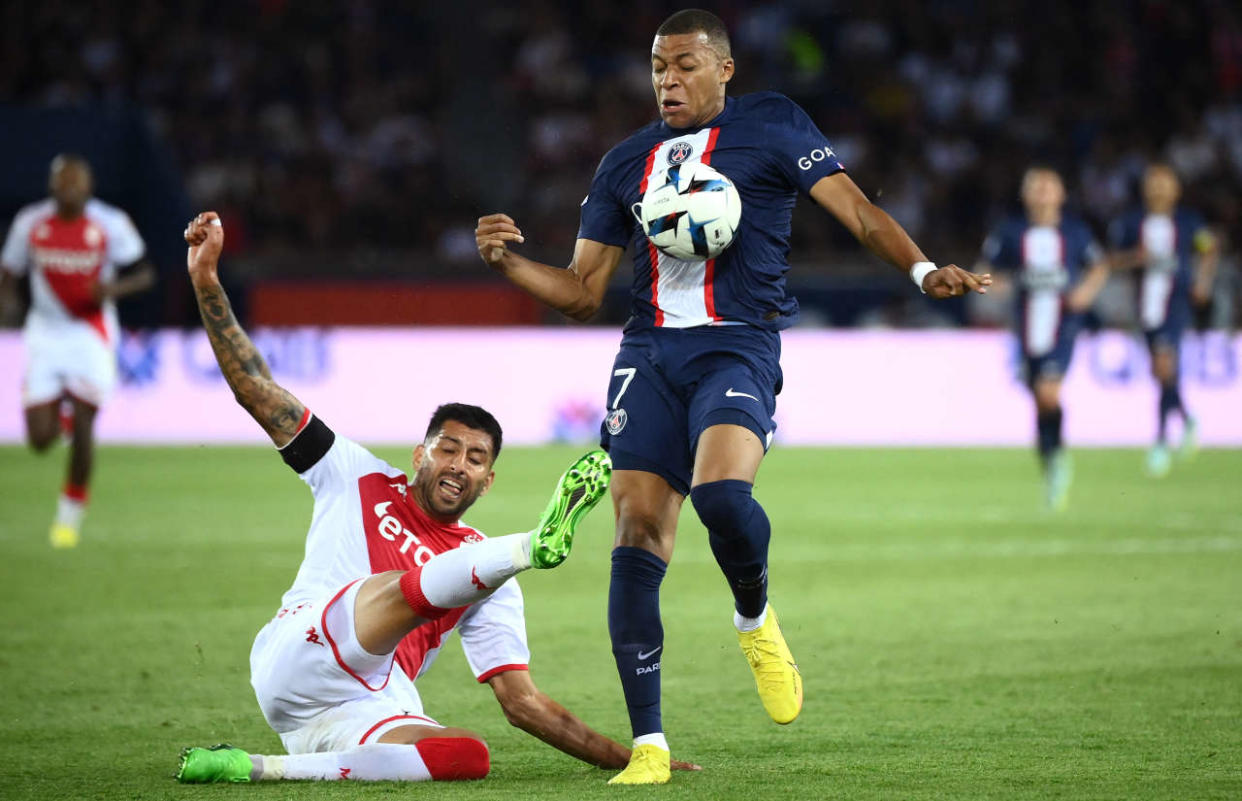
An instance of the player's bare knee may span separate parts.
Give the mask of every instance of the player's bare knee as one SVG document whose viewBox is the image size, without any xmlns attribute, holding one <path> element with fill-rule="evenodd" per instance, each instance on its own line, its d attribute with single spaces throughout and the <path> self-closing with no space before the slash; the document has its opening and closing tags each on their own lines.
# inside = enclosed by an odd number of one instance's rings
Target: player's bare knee
<svg viewBox="0 0 1242 801">
<path fill-rule="evenodd" d="M 52 446 L 56 441 L 60 433 L 59 422 L 57 418 L 53 417 L 47 420 L 41 418 L 35 419 L 27 418 L 27 441 L 30 448 L 37 452 L 43 452 Z"/>
<path fill-rule="evenodd" d="M 1060 381 L 1040 381 L 1035 384 L 1033 392 L 1037 410 L 1042 413 L 1055 412 L 1060 406 Z"/>
<path fill-rule="evenodd" d="M 50 428 L 30 428 L 27 432 L 27 441 L 30 448 L 36 452 L 43 452 L 50 448 L 56 440 L 58 430 L 54 427 Z"/>
<path fill-rule="evenodd" d="M 636 547 L 658 554 L 671 550 L 672 536 L 671 532 L 667 531 L 660 516 L 638 510 L 627 511 L 621 510 L 617 520 L 615 545 L 619 547 Z"/>
<path fill-rule="evenodd" d="M 25 415 L 27 442 L 30 448 L 37 452 L 45 451 L 55 442 L 60 432 L 59 410 L 56 403 L 27 408 Z"/>
<path fill-rule="evenodd" d="M 74 406 L 72 422 L 72 430 L 74 438 L 79 441 L 89 440 L 93 434 L 93 428 L 97 412 L 96 407 L 78 401 Z"/>
<path fill-rule="evenodd" d="M 1175 360 L 1172 354 L 1164 350 L 1159 350 L 1153 355 L 1152 364 L 1152 372 L 1155 379 L 1162 383 L 1166 383 L 1174 378 L 1175 372 Z"/>
<path fill-rule="evenodd" d="M 629 482 L 624 479 L 617 481 L 614 477 L 613 488 L 614 509 L 616 514 L 616 534 L 613 547 L 636 547 L 655 553 L 667 562 L 671 556 L 677 521 L 684 497 L 662 480 L 658 482 Z"/>
</svg>

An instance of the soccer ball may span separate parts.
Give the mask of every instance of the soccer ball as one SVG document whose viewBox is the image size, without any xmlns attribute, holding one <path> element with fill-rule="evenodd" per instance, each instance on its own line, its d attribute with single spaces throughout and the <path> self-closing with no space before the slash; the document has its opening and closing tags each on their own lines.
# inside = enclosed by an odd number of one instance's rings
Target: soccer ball
<svg viewBox="0 0 1242 801">
<path fill-rule="evenodd" d="M 715 258 L 732 243 L 740 220 L 741 202 L 737 189 L 729 178 L 708 165 L 696 162 L 669 167 L 664 184 L 650 184 L 641 202 L 634 204 L 632 211 L 642 229 L 653 245 L 669 256 L 680 260 L 699 261 Z"/>
</svg>

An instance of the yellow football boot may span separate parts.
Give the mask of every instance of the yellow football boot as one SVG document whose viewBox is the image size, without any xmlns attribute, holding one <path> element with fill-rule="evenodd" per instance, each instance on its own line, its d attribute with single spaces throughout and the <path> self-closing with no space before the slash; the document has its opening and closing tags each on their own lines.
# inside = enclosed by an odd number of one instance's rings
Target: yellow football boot
<svg viewBox="0 0 1242 801">
<path fill-rule="evenodd" d="M 670 782 L 670 752 L 655 745 L 646 744 L 634 746 L 629 763 L 623 771 L 609 780 L 608 785 L 629 785 L 664 784 Z"/>
<path fill-rule="evenodd" d="M 740 646 L 752 670 L 763 706 L 773 720 L 780 724 L 789 724 L 799 715 L 803 701 L 803 688 L 799 670 L 780 630 L 775 610 L 768 604 L 765 622 L 758 629 L 748 632 L 738 632 Z"/>
<path fill-rule="evenodd" d="M 68 549 L 76 547 L 79 543 L 80 537 L 78 530 L 71 526 L 61 523 L 55 523 L 51 528 L 49 534 L 49 540 L 52 547 L 56 549 Z"/>
</svg>

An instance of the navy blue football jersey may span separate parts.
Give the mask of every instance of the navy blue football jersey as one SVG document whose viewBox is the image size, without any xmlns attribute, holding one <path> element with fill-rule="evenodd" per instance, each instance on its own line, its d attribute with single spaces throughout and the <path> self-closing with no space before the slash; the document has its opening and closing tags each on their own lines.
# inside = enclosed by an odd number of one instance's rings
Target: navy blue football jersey
<svg viewBox="0 0 1242 801">
<path fill-rule="evenodd" d="M 1146 255 L 1139 296 L 1141 320 L 1144 328 L 1149 330 L 1158 328 L 1176 311 L 1188 306 L 1197 238 L 1210 235 L 1202 216 L 1189 209 L 1180 206 L 1170 215 L 1149 214 L 1141 210 L 1134 210 L 1117 219 L 1110 227 L 1109 236 L 1113 247 L 1128 250 L 1141 247 Z"/>
<path fill-rule="evenodd" d="M 843 170 L 826 138 L 801 108 L 779 93 L 761 92 L 728 99 L 722 113 L 701 128 L 675 129 L 660 121 L 653 122 L 613 148 L 603 157 L 582 206 L 579 237 L 622 248 L 632 244 L 634 267 L 631 326 L 688 328 L 702 325 L 743 323 L 777 331 L 797 321 L 797 300 L 786 293 L 791 215 L 799 191 L 808 192 L 819 179 Z M 731 179 L 740 194 L 742 209 L 739 227 L 732 244 L 715 259 L 692 261 L 678 260 L 652 246 L 630 210 L 653 184 L 663 183 L 670 167 L 693 162 L 704 162 Z"/>
<path fill-rule="evenodd" d="M 1104 257 L 1088 225 L 1076 218 L 1064 215 L 1058 226 L 1032 226 L 1024 215 L 1007 218 L 993 230 L 984 243 L 982 258 L 998 270 L 1009 270 L 1015 272 L 1018 329 L 1028 356 L 1041 356 L 1051 351 L 1065 322 L 1064 295 L 1077 284 L 1088 267 Z"/>
</svg>

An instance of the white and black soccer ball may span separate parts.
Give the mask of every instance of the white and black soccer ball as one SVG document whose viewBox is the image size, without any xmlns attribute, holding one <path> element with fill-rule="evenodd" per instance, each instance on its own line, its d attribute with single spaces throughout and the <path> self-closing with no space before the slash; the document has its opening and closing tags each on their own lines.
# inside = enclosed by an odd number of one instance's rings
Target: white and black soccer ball
<svg viewBox="0 0 1242 801">
<path fill-rule="evenodd" d="M 634 204 L 632 210 L 644 232 L 654 246 L 673 258 L 690 261 L 700 261 L 715 258 L 733 242 L 741 216 L 741 201 L 737 189 L 729 178 L 709 165 L 695 162 L 670 167 L 662 184 L 651 182 L 640 203 Z"/>
</svg>

